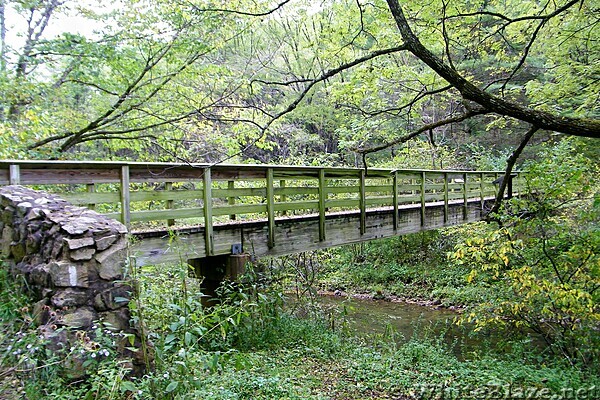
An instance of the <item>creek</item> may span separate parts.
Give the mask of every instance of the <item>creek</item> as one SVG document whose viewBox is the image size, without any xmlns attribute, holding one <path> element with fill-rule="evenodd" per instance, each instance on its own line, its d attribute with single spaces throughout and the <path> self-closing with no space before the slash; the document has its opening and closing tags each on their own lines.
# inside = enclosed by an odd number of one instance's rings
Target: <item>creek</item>
<svg viewBox="0 0 600 400">
<path fill-rule="evenodd" d="M 500 336 L 478 335 L 473 335 L 473 327 L 468 325 L 458 326 L 452 322 L 460 315 L 452 310 L 402 302 L 343 297 L 337 296 L 319 296 L 318 301 L 323 308 L 337 311 L 341 316 L 337 318 L 337 325 L 344 324 L 351 332 L 359 336 L 385 338 L 393 339 L 399 344 L 408 342 L 411 338 L 420 339 L 429 338 L 438 339 L 447 344 L 458 358 L 463 360 L 469 357 L 469 353 L 478 352 L 498 343 Z"/>
</svg>

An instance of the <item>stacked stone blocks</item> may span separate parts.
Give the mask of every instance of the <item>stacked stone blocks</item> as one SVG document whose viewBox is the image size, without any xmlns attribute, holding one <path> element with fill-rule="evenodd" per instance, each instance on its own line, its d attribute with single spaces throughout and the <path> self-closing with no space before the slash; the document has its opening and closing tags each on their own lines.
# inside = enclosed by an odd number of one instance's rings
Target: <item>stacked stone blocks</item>
<svg viewBox="0 0 600 400">
<path fill-rule="evenodd" d="M 92 333 L 94 324 L 99 321 L 116 332 L 133 334 L 137 345 L 141 345 L 139 329 L 130 325 L 131 316 L 128 305 L 132 292 L 128 275 L 128 240 L 126 227 L 120 223 L 88 209 L 74 206 L 59 197 L 20 186 L 0 187 L 0 209 L 1 255 L 14 275 L 22 275 L 38 301 L 33 309 L 43 333 L 51 341 L 69 341 L 69 335 L 61 332 L 87 331 Z M 142 370 L 145 362 L 142 352 L 132 352 L 126 348 L 130 345 L 123 343 L 120 349 L 123 356 L 131 360 L 133 369 Z"/>
</svg>

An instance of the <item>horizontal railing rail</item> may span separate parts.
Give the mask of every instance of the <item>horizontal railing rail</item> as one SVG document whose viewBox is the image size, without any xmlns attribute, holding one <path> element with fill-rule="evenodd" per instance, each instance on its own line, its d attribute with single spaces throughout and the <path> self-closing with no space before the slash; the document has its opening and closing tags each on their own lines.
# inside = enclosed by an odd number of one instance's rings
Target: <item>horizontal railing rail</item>
<svg viewBox="0 0 600 400">
<path fill-rule="evenodd" d="M 20 184 L 58 194 L 72 203 L 88 207 L 119 220 L 133 230 L 151 229 L 163 226 L 172 227 L 190 225 L 203 226 L 205 231 L 207 255 L 213 246 L 212 235 L 213 226 L 242 220 L 267 219 L 269 247 L 275 246 L 273 231 L 277 218 L 308 214 L 318 216 L 320 241 L 326 238 L 325 221 L 329 215 L 342 212 L 353 212 L 359 214 L 361 234 L 366 229 L 365 218 L 367 211 L 382 208 L 398 209 L 404 205 L 412 204 L 420 206 L 424 221 L 425 209 L 429 203 L 443 202 L 446 219 L 449 204 L 463 203 L 466 216 L 468 203 L 479 198 L 482 207 L 485 200 L 496 195 L 498 185 L 494 183 L 503 175 L 503 171 L 422 170 L 373 168 L 369 169 L 301 166 L 260 165 L 147 163 L 125 162 L 32 161 L 1 160 L 0 165 L 0 185 Z M 523 188 L 522 175 L 517 172 L 510 185 L 515 194 Z M 398 223 L 398 212 L 394 212 L 394 229 Z"/>
</svg>

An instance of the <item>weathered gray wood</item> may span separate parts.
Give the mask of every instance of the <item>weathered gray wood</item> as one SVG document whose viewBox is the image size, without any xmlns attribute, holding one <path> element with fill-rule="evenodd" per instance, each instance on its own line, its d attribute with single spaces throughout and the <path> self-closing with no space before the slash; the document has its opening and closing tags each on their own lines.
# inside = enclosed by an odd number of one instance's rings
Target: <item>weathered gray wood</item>
<svg viewBox="0 0 600 400">
<path fill-rule="evenodd" d="M 203 175 L 203 199 L 204 229 L 205 255 L 206 257 L 214 255 L 213 225 L 212 216 L 213 218 L 212 209 L 213 204 L 212 197 L 212 185 L 211 168 L 205 168 Z"/>
<path fill-rule="evenodd" d="M 115 183 L 119 185 L 122 168 L 122 166 L 114 169 L 102 169 L 98 170 L 94 169 L 82 169 L 78 170 L 60 169 L 31 169 L 21 165 L 21 184 L 25 185 L 82 184 L 94 183 L 98 184 L 103 183 Z"/>
<path fill-rule="evenodd" d="M 485 194 L 484 175 L 484 173 L 480 173 L 479 175 L 480 183 L 479 181 L 480 187 L 480 205 L 483 212 Z"/>
<path fill-rule="evenodd" d="M 126 165 L 121 167 L 120 182 L 120 194 L 121 216 L 121 222 L 129 229 L 131 221 L 131 217 L 130 194 L 130 185 L 129 166 Z"/>
<path fill-rule="evenodd" d="M 304 195 L 309 194 L 318 195 L 318 187 L 286 187 L 284 188 L 274 188 L 274 194 L 282 196 L 290 195 Z M 263 194 L 263 197 L 267 195 Z"/>
<path fill-rule="evenodd" d="M 235 187 L 235 181 L 229 179 L 228 184 L 228 194 L 230 194 L 234 191 Z M 229 195 L 228 198 L 228 205 L 232 206 L 235 205 L 235 196 Z M 230 214 L 229 217 L 230 220 L 236 220 L 236 214 Z"/>
<path fill-rule="evenodd" d="M 166 200 L 166 208 L 171 211 L 174 207 L 174 200 L 170 199 Z M 173 187 L 173 182 L 166 182 L 165 185 L 165 191 L 169 192 L 172 191 Z M 175 225 L 175 218 L 171 218 L 167 220 L 167 226 L 171 226 Z"/>
<path fill-rule="evenodd" d="M 448 183 L 449 177 L 447 173 L 444 173 L 444 189 L 443 187 L 444 193 L 444 222 L 447 222 L 448 218 L 448 205 L 449 197 L 448 195 L 449 185 Z"/>
<path fill-rule="evenodd" d="M 327 188 L 325 178 L 325 170 L 323 169 L 319 171 L 319 209 L 319 240 L 324 241 L 326 237 L 325 229 L 326 208 L 327 192 Z"/>
<path fill-rule="evenodd" d="M 93 194 L 96 192 L 96 185 L 93 183 L 89 183 L 91 184 L 87 184 L 86 187 L 88 193 Z M 96 203 L 88 203 L 87 206 L 90 210 L 95 210 Z"/>
<path fill-rule="evenodd" d="M 420 192 L 421 212 L 421 225 L 425 227 L 425 208 L 426 196 L 425 192 L 426 184 L 426 171 L 422 171 L 421 176 Z"/>
<path fill-rule="evenodd" d="M 274 203 L 274 210 L 278 212 L 294 211 L 301 210 L 319 210 L 319 204 L 318 200 L 308 200 L 306 201 L 288 201 L 284 203 L 278 202 Z"/>
<path fill-rule="evenodd" d="M 70 202 L 77 205 L 96 204 L 107 203 L 118 204 L 121 199 L 120 190 L 119 192 L 107 193 L 101 193 L 97 192 L 89 193 L 85 192 L 67 193 L 59 193 L 60 197 L 61 197 Z"/>
<path fill-rule="evenodd" d="M 425 210 L 427 221 L 425 227 L 421 223 L 421 205 L 400 206 L 398 231 L 393 231 L 393 208 L 367 212 L 365 234 L 360 234 L 360 212 L 344 213 L 337 215 L 328 215 L 326 221 L 327 239 L 320 241 L 318 231 L 319 220 L 318 215 L 310 216 L 278 219 L 275 229 L 275 234 L 279 238 L 275 246 L 271 248 L 267 244 L 268 224 L 266 220 L 244 223 L 239 222 L 222 226 L 214 226 L 214 255 L 230 254 L 232 244 L 243 242 L 247 244 L 244 250 L 248 252 L 254 252 L 257 257 L 276 256 L 330 247 L 433 229 L 466 223 L 463 219 L 463 207 L 462 200 L 449 203 L 448 221 L 444 222 L 444 203 L 428 204 Z M 188 234 L 180 233 L 180 239 L 169 247 L 170 238 L 167 231 L 156 237 L 146 237 L 142 233 L 133 245 L 132 253 L 136 255 L 136 263 L 140 266 L 144 265 L 175 262 L 185 259 L 204 257 L 203 228 L 194 228 L 195 233 Z M 479 199 L 473 199 L 469 204 L 468 222 L 473 222 L 481 219 Z"/>
<path fill-rule="evenodd" d="M 266 204 L 262 203 L 258 203 L 256 204 L 242 204 L 231 206 L 212 206 L 212 216 L 219 216 L 235 214 L 237 215 L 244 214 L 267 213 L 267 208 Z"/>
<path fill-rule="evenodd" d="M 202 207 L 197 207 L 193 208 L 168 209 L 158 210 L 132 211 L 130 217 L 132 222 L 138 222 L 161 221 L 172 219 L 182 219 L 197 218 L 203 214 L 204 208 Z"/>
<path fill-rule="evenodd" d="M 463 177 L 463 198 L 464 202 L 463 211 L 463 216 L 464 220 L 467 220 L 468 216 L 468 193 L 467 189 L 468 179 L 468 174 L 464 172 Z"/>
<path fill-rule="evenodd" d="M 286 194 L 282 193 L 283 191 L 286 187 L 286 180 L 282 179 L 279 182 L 279 190 L 275 192 L 275 193 L 279 195 L 279 202 L 284 204 L 287 200 L 287 198 Z M 282 210 L 281 215 L 286 215 L 286 210 Z"/>
<path fill-rule="evenodd" d="M 9 184 L 12 185 L 20 185 L 21 183 L 21 179 L 20 166 L 16 164 L 13 164 L 9 166 Z"/>
<path fill-rule="evenodd" d="M 399 206 L 398 187 L 398 172 L 394 170 L 393 177 L 393 209 L 394 207 L 393 216 L 393 227 L 394 231 L 397 231 L 398 227 L 398 210 Z"/>
<path fill-rule="evenodd" d="M 365 171 L 361 169 L 359 177 L 359 189 L 360 187 L 359 196 L 360 222 L 360 234 L 363 235 L 366 233 L 366 203 L 365 180 Z"/>
<path fill-rule="evenodd" d="M 275 245 L 275 219 L 274 196 L 274 172 L 272 168 L 268 168 L 266 177 L 267 185 L 266 189 L 267 195 L 267 207 L 268 229 L 268 247 L 272 249 Z"/>
</svg>

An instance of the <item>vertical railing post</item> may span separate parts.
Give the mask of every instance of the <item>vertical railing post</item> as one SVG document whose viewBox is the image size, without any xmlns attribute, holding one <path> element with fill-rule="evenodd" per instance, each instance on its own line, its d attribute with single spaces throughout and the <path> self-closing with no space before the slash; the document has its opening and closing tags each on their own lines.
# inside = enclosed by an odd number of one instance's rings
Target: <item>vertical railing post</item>
<svg viewBox="0 0 600 400">
<path fill-rule="evenodd" d="M 128 164 L 121 167 L 120 184 L 120 190 L 121 212 L 121 221 L 129 230 L 131 221 L 130 198 L 130 173 Z"/>
<path fill-rule="evenodd" d="M 283 179 L 279 181 L 279 186 L 280 190 L 281 190 L 285 189 L 286 185 L 286 181 Z M 280 202 L 285 203 L 287 200 L 287 196 L 283 193 L 279 195 Z M 284 211 L 281 211 L 281 215 L 285 215 L 287 214 L 286 210 L 282 210 Z"/>
<path fill-rule="evenodd" d="M 214 255 L 213 227 L 212 214 L 212 185 L 211 168 L 205 168 L 203 175 L 203 209 L 205 229 L 204 236 L 205 234 L 205 255 L 210 256 Z"/>
<path fill-rule="evenodd" d="M 92 194 L 96 192 L 96 186 L 94 183 L 90 183 L 86 185 L 87 190 L 87 194 L 88 193 Z M 96 203 L 88 203 L 87 205 L 88 209 L 93 210 L 95 210 Z"/>
<path fill-rule="evenodd" d="M 9 184 L 12 185 L 19 185 L 21 181 L 20 172 L 20 166 L 16 164 L 11 164 L 9 167 Z"/>
<path fill-rule="evenodd" d="M 512 173 L 508 175 L 507 192 L 507 197 L 508 199 L 512 199 L 513 195 L 513 175 Z"/>
<path fill-rule="evenodd" d="M 266 200 L 267 204 L 268 224 L 268 248 L 272 249 L 275 245 L 275 223 L 274 200 L 274 179 L 273 168 L 268 168 L 266 174 Z"/>
<path fill-rule="evenodd" d="M 174 209 L 174 200 L 170 199 L 166 199 L 166 209 Z M 165 190 L 167 193 L 173 190 L 173 182 L 166 182 L 165 185 Z M 175 224 L 175 220 L 171 218 L 167 220 L 167 226 L 172 226 Z"/>
<path fill-rule="evenodd" d="M 359 175 L 359 197 L 360 219 L 360 234 L 363 235 L 366 233 L 366 183 L 365 181 L 366 177 L 365 170 L 361 168 Z"/>
<path fill-rule="evenodd" d="M 483 212 L 485 203 L 485 191 L 484 178 L 484 174 L 482 171 L 480 174 L 480 207 L 482 212 Z"/>
<path fill-rule="evenodd" d="M 325 206 L 326 206 L 327 192 L 325 176 L 325 169 L 319 169 L 319 180 L 318 184 L 319 188 L 319 240 L 324 241 L 326 237 L 325 232 L 326 211 Z"/>
<path fill-rule="evenodd" d="M 393 227 L 394 231 L 397 231 L 399 222 L 398 219 L 399 206 L 398 187 L 398 171 L 394 171 L 393 174 L 392 182 L 393 186 L 393 209 L 394 207 L 393 216 Z"/>
<path fill-rule="evenodd" d="M 463 202 L 464 200 L 463 209 L 463 219 L 466 220 L 468 219 L 468 192 L 467 190 L 468 186 L 467 177 L 468 179 L 468 175 L 465 171 L 465 173 L 463 173 Z"/>
<path fill-rule="evenodd" d="M 448 223 L 448 208 L 449 194 L 448 173 L 444 172 L 443 176 L 444 182 L 444 223 Z"/>
<path fill-rule="evenodd" d="M 231 180 L 229 181 L 228 182 L 228 190 L 233 191 L 235 187 L 235 181 Z M 229 196 L 228 199 L 228 205 L 232 205 L 231 206 L 235 205 L 235 196 Z M 236 214 L 230 214 L 229 217 L 230 220 L 236 220 Z"/>
<path fill-rule="evenodd" d="M 426 217 L 425 210 L 425 203 L 426 199 L 425 195 L 426 181 L 426 172 L 422 170 L 421 175 L 421 180 L 420 197 L 421 207 L 420 211 L 421 217 L 421 226 L 425 226 L 425 215 Z"/>
</svg>

